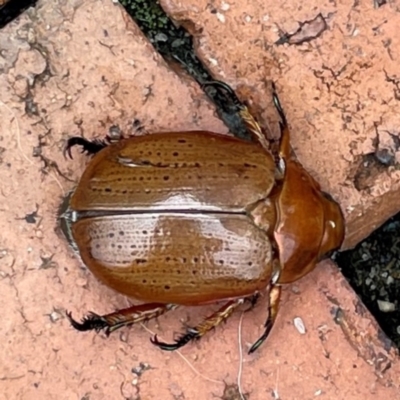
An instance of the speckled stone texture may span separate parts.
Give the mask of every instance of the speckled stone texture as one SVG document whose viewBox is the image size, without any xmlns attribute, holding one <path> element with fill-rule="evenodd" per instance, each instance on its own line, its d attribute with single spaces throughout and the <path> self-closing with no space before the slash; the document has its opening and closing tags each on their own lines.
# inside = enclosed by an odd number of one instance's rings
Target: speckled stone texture
<svg viewBox="0 0 400 400">
<path fill-rule="evenodd" d="M 263 298 L 251 312 L 236 315 L 202 340 L 174 353 L 163 352 L 150 344 L 150 330 L 167 341 L 187 323 L 193 325 L 216 306 L 180 309 L 143 326 L 127 328 L 106 338 L 102 334 L 74 332 L 65 317 L 65 309 L 77 316 L 91 310 L 101 313 L 128 306 L 129 300 L 102 286 L 81 267 L 56 228 L 56 213 L 62 198 L 75 184 L 87 160 L 75 153 L 74 163 L 63 158 L 62 149 L 68 136 L 82 134 L 89 138 L 105 136 L 112 125 L 118 125 L 127 135 L 134 131 L 132 122 L 138 118 L 148 131 L 204 129 L 227 133 L 197 85 L 172 71 L 153 49 L 120 6 L 109 0 L 43 1 L 0 32 L 0 218 L 3 228 L 0 237 L 0 304 L 2 309 L 0 367 L 0 399 L 190 399 L 241 398 L 228 396 L 238 383 L 248 399 L 400 399 L 400 367 L 398 355 L 332 263 L 326 262 L 301 281 L 284 289 L 280 314 L 268 342 L 253 355 L 245 353 L 253 341 L 262 333 L 267 310 Z M 276 134 L 276 117 L 271 110 L 265 78 L 275 79 L 293 131 L 295 147 L 302 162 L 343 205 L 349 222 L 349 244 L 361 237 L 356 228 L 368 209 L 370 227 L 386 212 L 379 208 L 396 195 L 398 174 L 392 167 L 385 168 L 363 190 L 356 190 L 352 177 L 364 155 L 374 151 L 377 140 L 390 148 L 392 135 L 398 127 L 395 68 L 400 46 L 395 30 L 400 21 L 393 2 L 375 10 L 371 1 L 363 6 L 308 3 L 301 10 L 295 3 L 261 2 L 168 3 L 169 12 L 187 24 L 198 37 L 200 53 L 216 78 L 222 78 L 238 88 L 240 95 L 251 94 L 262 120 L 271 115 L 271 134 Z M 299 21 L 314 18 L 319 12 L 328 19 L 328 30 L 309 44 L 273 46 L 279 35 L 277 26 L 290 33 L 297 29 Z M 301 334 L 293 324 L 296 317 L 304 321 L 305 333 Z"/>
</svg>

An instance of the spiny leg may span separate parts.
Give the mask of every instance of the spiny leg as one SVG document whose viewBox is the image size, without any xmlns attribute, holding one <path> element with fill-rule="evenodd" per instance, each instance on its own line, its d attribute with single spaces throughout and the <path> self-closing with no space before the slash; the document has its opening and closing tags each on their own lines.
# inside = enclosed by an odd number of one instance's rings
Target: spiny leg
<svg viewBox="0 0 400 400">
<path fill-rule="evenodd" d="M 261 144 L 264 149 L 268 150 L 270 149 L 270 145 L 265 136 L 265 135 L 260 126 L 256 120 L 251 114 L 247 106 L 243 105 L 243 106 L 239 113 L 249 131 L 257 141 Z"/>
<path fill-rule="evenodd" d="M 227 84 L 223 82 L 219 81 L 212 81 L 203 83 L 202 87 L 209 86 L 218 86 L 225 90 L 229 95 L 231 100 L 235 107 L 237 107 L 240 116 L 245 124 L 246 128 L 250 133 L 265 149 L 269 150 L 270 146 L 260 126 L 256 120 L 251 114 L 248 108 L 244 103 L 240 101 L 233 89 Z"/>
<path fill-rule="evenodd" d="M 244 299 L 236 299 L 228 302 L 222 307 L 209 317 L 207 318 L 201 323 L 195 327 L 191 327 L 187 328 L 186 333 L 182 335 L 171 344 L 165 343 L 158 340 L 156 335 L 151 339 L 152 343 L 159 347 L 163 350 L 172 351 L 178 349 L 193 340 L 201 338 L 203 336 L 212 329 L 216 327 L 223 321 L 230 317 L 236 308 L 243 303 Z"/>
<path fill-rule="evenodd" d="M 105 140 L 96 139 L 90 140 L 84 139 L 86 138 L 76 136 L 68 139 L 67 143 L 64 150 L 64 156 L 68 155 L 72 160 L 71 148 L 75 146 L 82 146 L 81 152 L 89 155 L 93 155 L 97 153 L 109 145 L 117 142 L 123 139 L 124 137 L 118 125 L 112 125 L 109 129 L 109 134 L 105 136 Z M 145 130 L 141 123 L 139 119 L 135 119 L 132 124 L 133 130 L 137 133 L 141 133 Z"/>
<path fill-rule="evenodd" d="M 275 85 L 273 82 L 273 101 L 281 120 L 279 124 L 280 126 L 281 135 L 279 149 L 279 157 L 284 160 L 292 158 L 293 152 L 290 143 L 290 134 L 288 126 L 286 117 L 277 94 Z"/>
<path fill-rule="evenodd" d="M 98 332 L 102 330 L 108 335 L 112 332 L 124 326 L 128 326 L 134 324 L 156 318 L 166 312 L 179 307 L 173 304 L 153 303 L 147 303 L 149 304 L 136 305 L 108 314 L 101 316 L 92 312 L 83 318 L 82 322 L 78 322 L 72 318 L 72 314 L 67 311 L 67 316 L 72 326 L 79 331 L 85 331 L 94 330 Z"/>
<path fill-rule="evenodd" d="M 252 345 L 248 353 L 250 354 L 256 351 L 260 346 L 264 342 L 268 336 L 275 322 L 277 314 L 279 309 L 279 305 L 281 292 L 281 286 L 273 285 L 269 293 L 269 314 L 264 326 L 265 328 L 264 332 L 260 338 Z"/>
<path fill-rule="evenodd" d="M 77 136 L 68 139 L 67 143 L 64 150 L 64 156 L 68 155 L 72 160 L 73 158 L 71 152 L 71 148 L 75 146 L 82 146 L 81 152 L 89 155 L 93 155 L 97 153 L 104 148 L 108 146 L 109 142 L 109 138 L 107 135 L 105 140 L 101 140 L 95 139 L 90 141 L 82 137 Z"/>
<path fill-rule="evenodd" d="M 274 82 L 272 82 L 272 87 L 273 91 L 272 95 L 273 97 L 273 101 L 275 106 L 282 121 L 283 128 L 285 126 L 287 126 L 287 120 L 284 112 L 279 99 L 278 95 L 276 91 L 276 86 Z"/>
<path fill-rule="evenodd" d="M 243 106 L 244 108 L 244 104 L 240 101 L 235 92 L 229 85 L 224 82 L 216 80 L 215 81 L 211 81 L 205 82 L 202 83 L 202 89 L 203 89 L 208 86 L 214 86 L 219 87 L 226 91 L 226 92 L 229 96 L 232 103 L 238 110 L 242 109 Z"/>
<path fill-rule="evenodd" d="M 250 305 L 245 311 L 245 312 L 249 312 L 249 311 L 253 310 L 253 309 L 257 303 L 260 297 L 260 293 L 258 292 L 253 295 L 244 299 L 250 303 Z"/>
</svg>

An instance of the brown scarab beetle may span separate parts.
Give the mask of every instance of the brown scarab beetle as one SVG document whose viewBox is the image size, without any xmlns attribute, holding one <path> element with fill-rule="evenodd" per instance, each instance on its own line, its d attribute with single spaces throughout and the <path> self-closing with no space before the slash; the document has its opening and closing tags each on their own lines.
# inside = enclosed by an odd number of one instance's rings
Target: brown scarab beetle
<svg viewBox="0 0 400 400">
<path fill-rule="evenodd" d="M 123 326 L 149 320 L 181 305 L 199 305 L 219 301 L 225 302 L 220 309 L 197 326 L 189 328 L 173 344 L 162 343 L 155 336 L 151 341 L 164 350 L 174 350 L 203 335 L 227 318 L 246 298 L 254 302 L 259 292 L 267 288 L 269 295 L 269 311 L 264 334 L 254 343 L 249 352 L 255 351 L 267 337 L 276 318 L 279 304 L 281 284 L 293 282 L 311 271 L 320 259 L 341 246 L 344 235 L 344 219 L 339 206 L 304 169 L 296 159 L 290 146 L 287 122 L 275 91 L 272 98 L 281 118 L 281 136 L 277 163 L 272 155 L 262 129 L 227 85 L 220 82 L 212 82 L 231 92 L 248 129 L 257 140 L 249 142 L 232 137 L 204 131 L 159 133 L 123 139 L 113 143 L 90 141 L 77 137 L 69 139 L 66 149 L 69 154 L 72 146 L 81 145 L 85 153 L 94 154 L 75 189 L 65 203 L 61 218 L 64 233 L 90 271 L 102 282 L 120 293 L 145 302 L 104 316 L 91 313 L 79 323 L 68 313 L 72 326 L 80 331 L 104 329 L 107 334 Z"/>
</svg>

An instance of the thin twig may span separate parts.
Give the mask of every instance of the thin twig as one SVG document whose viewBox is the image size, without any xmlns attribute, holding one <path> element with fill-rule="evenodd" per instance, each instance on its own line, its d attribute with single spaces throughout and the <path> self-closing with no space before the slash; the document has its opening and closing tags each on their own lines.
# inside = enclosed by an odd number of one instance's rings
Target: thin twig
<svg viewBox="0 0 400 400">
<path fill-rule="evenodd" d="M 238 389 L 241 399 L 241 400 L 245 400 L 241 385 L 241 381 L 243 366 L 243 359 L 242 338 L 242 324 L 243 320 L 244 312 L 242 312 L 239 323 L 238 328 L 238 336 L 239 356 L 239 366 L 237 380 Z"/>
</svg>

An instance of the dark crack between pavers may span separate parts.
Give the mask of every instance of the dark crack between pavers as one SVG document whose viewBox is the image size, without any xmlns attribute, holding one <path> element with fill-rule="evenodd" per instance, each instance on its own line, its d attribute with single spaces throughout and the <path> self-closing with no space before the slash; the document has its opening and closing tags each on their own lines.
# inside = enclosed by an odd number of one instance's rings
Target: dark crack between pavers
<svg viewBox="0 0 400 400">
<path fill-rule="evenodd" d="M 15 19 L 29 8 L 35 6 L 38 0 L 6 0 L 1 2 L 0 9 L 0 30 L 4 27 L 9 23 Z"/>
<path fill-rule="evenodd" d="M 215 80 L 196 55 L 192 37 L 182 26 L 179 26 L 171 20 L 158 3 L 153 0 L 121 0 L 120 2 L 152 44 L 157 52 L 161 55 L 173 71 L 178 75 L 188 74 L 201 86 L 207 82 Z M 247 140 L 252 140 L 244 123 L 238 113 L 236 107 L 228 103 L 225 94 L 220 90 L 213 87 L 209 87 L 203 90 L 216 107 L 217 112 L 220 118 L 234 135 L 239 138 Z"/>
</svg>

